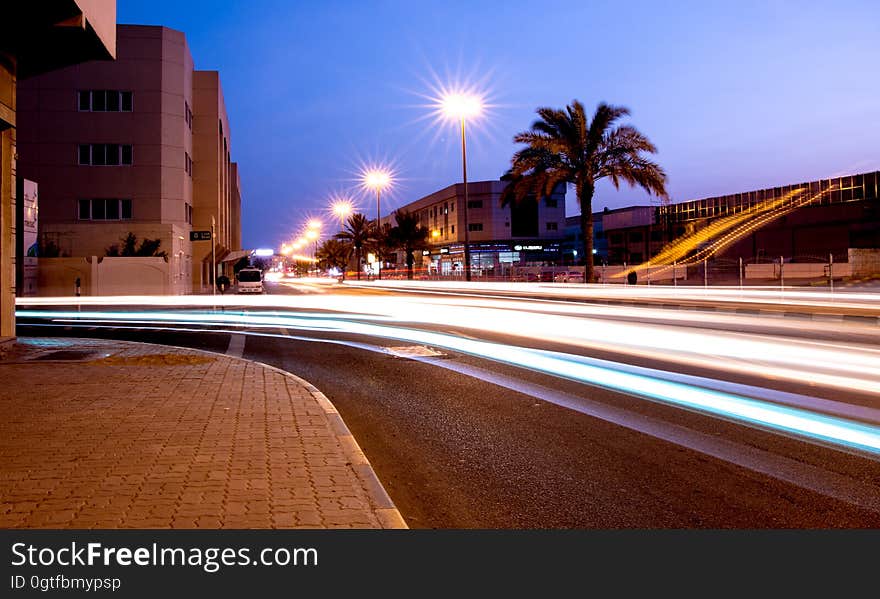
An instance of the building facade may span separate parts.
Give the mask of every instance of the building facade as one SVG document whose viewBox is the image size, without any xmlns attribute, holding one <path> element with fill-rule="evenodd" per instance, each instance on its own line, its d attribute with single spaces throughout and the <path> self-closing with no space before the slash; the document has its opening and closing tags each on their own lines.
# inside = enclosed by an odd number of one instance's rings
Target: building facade
<svg viewBox="0 0 880 599">
<path fill-rule="evenodd" d="M 189 240 L 192 229 L 210 230 L 211 215 L 215 217 L 221 251 L 214 254 L 219 260 L 229 248 L 230 228 L 240 226 L 229 217 L 223 197 L 229 191 L 206 183 L 219 178 L 214 172 L 221 159 L 217 148 L 225 146 L 223 161 L 229 161 L 228 124 L 224 110 L 218 111 L 219 80 L 216 73 L 195 71 L 184 33 L 159 26 L 119 25 L 116 62 L 89 62 L 36 77 L 21 86 L 22 117 L 29 127 L 20 144 L 21 174 L 40 185 L 40 252 L 42 256 L 101 257 L 130 233 L 141 239 L 158 239 L 167 257 L 173 293 L 186 293 L 210 286 L 210 262 L 203 268 L 202 259 L 211 256 L 210 242 Z M 203 77 L 218 83 L 205 92 L 200 85 Z M 226 135 L 217 132 L 219 112 Z M 198 108 L 210 105 L 213 98 L 215 108 L 201 113 Z"/>
<path fill-rule="evenodd" d="M 565 189 L 561 186 L 551 195 L 539 201 L 528 199 L 516 204 L 501 207 L 501 195 L 507 184 L 501 181 L 468 182 L 467 218 L 472 272 L 475 276 L 501 276 L 514 264 L 552 262 L 559 260 L 562 241 L 565 233 Z M 421 226 L 429 230 L 429 249 L 425 250 L 421 267 L 427 269 L 430 274 L 444 276 L 461 276 L 464 270 L 465 213 L 464 184 L 454 184 L 400 208 L 417 215 Z M 388 215 L 382 221 L 394 225 L 393 215 Z"/>
<path fill-rule="evenodd" d="M 672 245 L 686 239 L 696 240 L 678 260 L 697 256 L 708 256 L 751 263 L 779 259 L 796 262 L 827 259 L 831 253 L 836 261 L 846 261 L 848 248 L 880 248 L 880 172 L 864 173 L 683 202 L 656 207 L 636 206 L 602 214 L 604 233 L 608 241 L 609 263 L 637 264 L 662 255 Z"/>
<path fill-rule="evenodd" d="M 115 23 L 116 15 L 116 0 L 47 0 L 40 2 L 29 0 L 13 0 L 4 4 L 0 21 L 0 341 L 15 335 L 16 207 L 16 178 L 19 174 L 17 160 L 21 135 L 31 133 L 18 114 L 19 105 L 18 88 L 31 78 L 52 70 L 91 60 L 112 60 L 116 53 Z"/>
</svg>

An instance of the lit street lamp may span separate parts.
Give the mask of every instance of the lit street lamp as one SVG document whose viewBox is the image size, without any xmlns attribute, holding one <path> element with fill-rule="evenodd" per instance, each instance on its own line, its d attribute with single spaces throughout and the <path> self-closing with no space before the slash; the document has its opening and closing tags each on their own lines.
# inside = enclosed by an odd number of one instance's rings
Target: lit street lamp
<svg viewBox="0 0 880 599">
<path fill-rule="evenodd" d="M 376 194 L 376 228 L 377 234 L 380 230 L 380 220 L 381 216 L 380 209 L 380 195 L 381 191 L 392 183 L 391 175 L 387 171 L 379 169 L 372 169 L 363 173 L 362 180 L 365 187 L 375 190 Z M 381 266 L 377 270 L 377 279 L 381 279 Z"/>
<path fill-rule="evenodd" d="M 460 93 L 446 94 L 442 99 L 441 106 L 443 114 L 450 120 L 456 120 L 460 121 L 464 194 L 464 250 L 465 276 L 467 281 L 471 281 L 471 266 L 469 242 L 467 171 L 466 150 L 466 120 L 479 115 L 482 109 L 482 101 L 478 96 Z"/>
<path fill-rule="evenodd" d="M 340 220 L 340 231 L 344 230 L 345 220 L 354 212 L 354 206 L 350 200 L 344 199 L 336 199 L 331 205 L 331 210 Z"/>
</svg>

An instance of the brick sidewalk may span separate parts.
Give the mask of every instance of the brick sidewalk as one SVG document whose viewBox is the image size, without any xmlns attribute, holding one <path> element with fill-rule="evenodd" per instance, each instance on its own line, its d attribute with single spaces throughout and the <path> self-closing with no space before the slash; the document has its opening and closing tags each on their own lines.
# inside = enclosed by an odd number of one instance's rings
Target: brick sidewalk
<svg viewBox="0 0 880 599">
<path fill-rule="evenodd" d="M 228 356 L 162 346 L 99 340 L 20 339 L 0 362 L 0 528 L 393 528 L 406 526 L 330 402 L 309 384 L 280 371 Z M 97 352 L 80 361 L 42 361 L 47 358 L 77 358 L 70 355 L 47 354 L 59 350 Z"/>
</svg>

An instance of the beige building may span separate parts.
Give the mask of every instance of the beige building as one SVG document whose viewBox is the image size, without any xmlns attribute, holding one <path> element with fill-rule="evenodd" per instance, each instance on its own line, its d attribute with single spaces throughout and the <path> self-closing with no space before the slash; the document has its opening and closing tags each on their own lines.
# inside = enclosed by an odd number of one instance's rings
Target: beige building
<svg viewBox="0 0 880 599">
<path fill-rule="evenodd" d="M 565 190 L 562 186 L 549 196 L 538 202 L 532 199 L 513 205 L 501 206 L 501 195 L 507 184 L 501 181 L 481 181 L 468 183 L 467 222 L 472 271 L 476 275 L 497 275 L 514 264 L 555 261 L 559 259 L 561 242 L 565 232 Z M 425 251 L 422 265 L 435 275 L 455 275 L 463 273 L 464 255 L 464 184 L 454 184 L 404 206 L 402 210 L 417 214 L 421 226 L 429 230 L 430 249 Z M 383 223 L 395 224 L 393 214 L 382 218 Z"/>
<path fill-rule="evenodd" d="M 116 51 L 115 27 L 116 13 L 116 0 L 12 0 L 4 4 L 0 21 L 0 341 L 15 335 L 15 218 L 18 139 L 29 132 L 18 116 L 18 86 L 33 77 L 52 70 L 90 60 L 106 60 L 114 58 Z"/>
<path fill-rule="evenodd" d="M 101 257 L 130 232 L 140 239 L 160 239 L 160 251 L 167 253 L 171 293 L 187 293 L 210 287 L 210 241 L 190 241 L 191 230 L 210 230 L 212 215 L 217 219 L 218 261 L 230 249 L 231 229 L 241 227 L 229 217 L 229 176 L 216 177 L 217 166 L 229 163 L 228 125 L 216 72 L 196 72 L 184 33 L 159 26 L 119 25 L 117 29 L 118 54 L 115 62 L 88 62 L 36 77 L 20 86 L 21 117 L 29 129 L 20 139 L 20 175 L 38 183 L 40 196 L 39 232 L 42 258 L 56 254 L 65 257 Z M 204 90 L 204 80 L 217 81 L 211 90 Z"/>
</svg>

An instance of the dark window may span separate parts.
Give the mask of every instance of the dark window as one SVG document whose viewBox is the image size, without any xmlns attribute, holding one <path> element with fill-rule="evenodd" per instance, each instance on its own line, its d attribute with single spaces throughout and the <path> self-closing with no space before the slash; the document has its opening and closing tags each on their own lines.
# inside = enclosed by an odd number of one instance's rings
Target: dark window
<svg viewBox="0 0 880 599">
<path fill-rule="evenodd" d="M 106 200 L 101 199 L 97 199 L 92 201 L 92 220 L 104 220 L 106 217 Z"/>
<path fill-rule="evenodd" d="M 87 165 L 91 164 L 91 160 L 90 145 L 86 144 L 80 144 L 79 147 L 79 164 L 83 165 Z"/>
<path fill-rule="evenodd" d="M 651 234 L 651 241 L 662 241 L 662 231 L 652 231 Z"/>
<path fill-rule="evenodd" d="M 120 109 L 120 100 L 118 91 L 107 91 L 107 104 L 106 109 L 107 111 L 118 112 Z"/>
<path fill-rule="evenodd" d="M 643 240 L 643 236 L 642 232 L 630 232 L 629 235 L 629 242 L 634 243 L 642 242 Z"/>
<path fill-rule="evenodd" d="M 78 202 L 78 218 L 81 220 L 89 220 L 91 217 L 91 205 L 90 200 L 86 199 L 79 199 Z"/>
<path fill-rule="evenodd" d="M 455 207 L 455 203 L 454 202 L 450 204 L 450 212 L 454 212 Z"/>
<path fill-rule="evenodd" d="M 126 165 L 132 165 L 132 155 L 133 153 L 131 145 L 122 145 L 121 148 L 122 149 L 121 156 L 121 164 Z"/>
<path fill-rule="evenodd" d="M 620 233 L 614 233 L 610 235 L 610 243 L 615 245 L 622 244 L 623 242 L 623 235 Z"/>
<path fill-rule="evenodd" d="M 483 224 L 481 223 L 469 223 L 468 226 L 468 230 L 471 231 L 482 231 L 483 229 Z"/>
<path fill-rule="evenodd" d="M 121 94 L 121 110 L 127 112 L 132 112 L 132 91 L 122 91 Z"/>
<path fill-rule="evenodd" d="M 108 220 L 119 220 L 120 215 L 119 212 L 119 201 L 115 199 L 106 200 L 106 211 L 105 218 Z"/>
<path fill-rule="evenodd" d="M 558 206 L 558 200 L 554 198 L 549 198 L 545 198 L 546 207 L 551 208 L 557 208 Z"/>
<path fill-rule="evenodd" d="M 106 165 L 119 165 L 119 144 L 106 144 Z"/>
<path fill-rule="evenodd" d="M 92 144 L 92 165 L 106 165 L 106 144 Z"/>
<path fill-rule="evenodd" d="M 90 92 L 87 90 L 82 90 L 77 92 L 78 96 L 78 109 L 81 111 L 88 111 L 91 109 L 90 96 Z"/>
<path fill-rule="evenodd" d="M 106 92 L 103 90 L 92 90 L 92 111 L 106 111 L 107 107 L 106 98 Z"/>
<path fill-rule="evenodd" d="M 546 225 L 546 230 L 550 231 L 554 231 L 558 230 L 558 224 L 555 222 L 547 222 Z"/>
<path fill-rule="evenodd" d="M 120 201 L 121 205 L 121 219 L 127 220 L 132 218 L 132 201 L 129 199 L 124 199 Z"/>
<path fill-rule="evenodd" d="M 451 234 L 454 235 L 455 233 L 455 227 L 453 224 L 451 227 Z"/>
<path fill-rule="evenodd" d="M 484 206 L 482 200 L 469 200 L 468 203 L 468 209 L 480 209 Z"/>
</svg>

